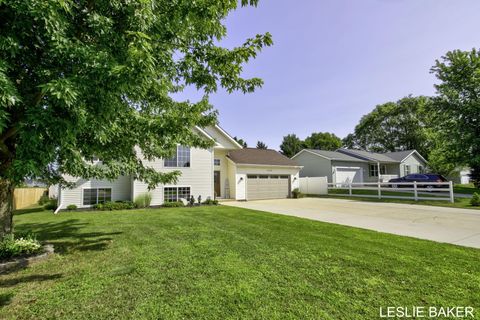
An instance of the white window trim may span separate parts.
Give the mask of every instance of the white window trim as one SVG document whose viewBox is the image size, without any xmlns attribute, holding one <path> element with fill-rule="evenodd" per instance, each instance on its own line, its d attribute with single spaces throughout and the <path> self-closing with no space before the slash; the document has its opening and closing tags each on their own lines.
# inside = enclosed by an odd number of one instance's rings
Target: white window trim
<svg viewBox="0 0 480 320">
<path fill-rule="evenodd" d="M 164 204 L 165 202 L 165 188 L 177 188 L 177 201 L 179 201 L 178 196 L 178 188 L 190 188 L 190 196 L 194 195 L 193 194 L 191 185 L 164 185 L 162 189 L 162 197 Z M 187 200 L 189 200 L 188 198 Z"/>
<path fill-rule="evenodd" d="M 110 189 L 110 201 L 114 201 L 112 200 L 113 196 L 113 188 L 111 187 L 82 187 L 81 202 L 83 207 L 84 206 L 93 206 L 96 204 L 98 204 L 98 189 Z M 84 204 L 84 192 L 86 189 L 91 190 L 91 189 L 95 189 L 97 190 L 96 195 L 96 203 L 94 204 L 90 204 L 88 205 Z"/>
<path fill-rule="evenodd" d="M 192 166 L 192 148 L 190 147 L 188 147 L 190 152 L 190 158 L 189 156 L 190 162 L 189 160 L 190 164 L 188 167 L 180 166 L 178 166 L 178 147 L 180 147 L 180 145 L 177 145 L 176 154 L 177 161 L 176 166 L 165 166 L 165 161 L 169 159 L 164 158 L 161 163 L 163 168 L 172 169 L 172 168 L 177 170 L 182 169 L 190 169 Z M 188 146 L 183 146 L 186 147 Z"/>
</svg>

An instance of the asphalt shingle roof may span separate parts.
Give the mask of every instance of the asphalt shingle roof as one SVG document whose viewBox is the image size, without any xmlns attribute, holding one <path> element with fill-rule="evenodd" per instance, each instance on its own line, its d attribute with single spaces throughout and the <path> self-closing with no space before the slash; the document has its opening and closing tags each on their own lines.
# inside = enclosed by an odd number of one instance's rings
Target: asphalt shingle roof
<svg viewBox="0 0 480 320">
<path fill-rule="evenodd" d="M 365 162 L 369 162 L 365 160 L 364 160 L 342 153 L 335 151 L 331 151 L 312 149 L 306 149 L 306 150 L 319 155 L 327 158 L 331 160 L 346 161 Z"/>
<path fill-rule="evenodd" d="M 393 152 L 388 152 L 384 154 L 391 158 L 398 161 L 402 161 L 404 159 L 410 154 L 416 150 L 407 150 L 403 151 Z"/>
<path fill-rule="evenodd" d="M 336 151 L 343 153 L 350 154 L 348 155 L 356 156 L 374 161 L 383 162 L 390 162 L 397 163 L 401 161 L 402 160 L 397 160 L 385 154 L 370 152 L 361 150 L 339 149 Z"/>
<path fill-rule="evenodd" d="M 269 149 L 243 148 L 244 149 L 233 150 L 228 153 L 227 157 L 237 164 L 247 164 L 268 165 L 291 166 L 298 166 L 297 162 L 289 158 L 274 150 Z"/>
</svg>

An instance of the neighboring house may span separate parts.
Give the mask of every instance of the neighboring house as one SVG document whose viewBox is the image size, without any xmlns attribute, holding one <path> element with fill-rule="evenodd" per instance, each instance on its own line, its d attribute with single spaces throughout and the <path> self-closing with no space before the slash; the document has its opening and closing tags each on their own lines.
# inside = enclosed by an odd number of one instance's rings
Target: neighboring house
<svg viewBox="0 0 480 320">
<path fill-rule="evenodd" d="M 72 177 L 65 177 L 68 182 L 75 182 L 75 187 L 71 189 L 63 188 L 59 189 L 59 209 L 65 209 L 69 204 L 74 204 L 79 208 L 87 208 L 97 203 L 106 201 L 133 200 L 139 195 L 146 192 L 150 192 L 152 196 L 151 206 L 160 205 L 165 202 L 176 201 L 182 198 L 186 199 L 193 195 L 197 199 L 199 195 L 204 200 L 208 198 L 217 198 L 243 200 L 278 198 L 288 197 L 293 189 L 297 187 L 300 167 L 292 160 L 273 150 L 244 149 L 227 133 L 219 125 L 202 129 L 196 128 L 197 133 L 215 141 L 215 146 L 210 149 L 189 148 L 182 146 L 177 146 L 177 154 L 172 159 L 157 159 L 153 161 L 141 160 L 148 166 L 152 167 L 161 172 L 167 172 L 175 170 L 181 171 L 181 175 L 176 184 L 160 185 L 149 191 L 146 183 L 136 180 L 130 176 L 122 176 L 113 181 L 103 180 L 88 180 Z M 98 159 L 97 164 L 102 164 Z"/>
<path fill-rule="evenodd" d="M 300 173 L 300 177 L 313 177 L 326 176 L 329 183 L 340 183 L 342 184 L 351 182 L 356 183 L 384 181 L 414 173 L 423 173 L 427 165 L 426 160 L 415 150 L 384 153 L 376 153 L 359 150 L 341 149 L 334 151 L 329 151 L 309 149 L 304 149 L 291 158 L 297 161 L 303 168 Z"/>
</svg>

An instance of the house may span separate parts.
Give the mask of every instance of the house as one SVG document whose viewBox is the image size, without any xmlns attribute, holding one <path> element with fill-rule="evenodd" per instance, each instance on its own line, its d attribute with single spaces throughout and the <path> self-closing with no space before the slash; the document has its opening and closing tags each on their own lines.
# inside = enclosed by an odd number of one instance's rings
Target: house
<svg viewBox="0 0 480 320">
<path fill-rule="evenodd" d="M 80 208 L 87 208 L 98 203 L 108 201 L 133 200 L 140 194 L 148 192 L 152 195 L 151 205 L 153 206 L 193 196 L 197 199 L 200 195 L 202 199 L 213 198 L 244 200 L 283 198 L 288 197 L 293 189 L 298 187 L 300 166 L 294 161 L 273 150 L 244 149 L 224 130 L 219 125 L 205 128 L 196 128 L 197 133 L 215 141 L 215 147 L 208 149 L 190 148 L 178 145 L 176 155 L 170 159 L 157 159 L 153 161 L 141 160 L 148 166 L 152 167 L 161 172 L 178 170 L 182 173 L 176 184 L 160 185 L 149 191 L 147 184 L 137 180 L 130 176 L 122 176 L 113 181 L 103 180 L 88 180 L 72 177 L 65 177 L 67 181 L 74 182 L 75 186 L 71 188 L 60 188 L 58 197 L 59 210 L 64 209 L 69 205 L 73 204 Z M 96 162 L 101 165 L 101 160 Z"/>
<path fill-rule="evenodd" d="M 335 151 L 331 151 L 308 149 L 304 149 L 292 157 L 297 163 L 303 167 L 300 173 L 300 177 L 311 177 L 326 176 L 329 183 L 352 183 L 375 182 L 379 181 L 384 182 L 391 179 L 414 173 L 423 173 L 427 165 L 426 161 L 416 150 L 382 153 L 377 153 L 359 150 L 339 149 Z"/>
</svg>

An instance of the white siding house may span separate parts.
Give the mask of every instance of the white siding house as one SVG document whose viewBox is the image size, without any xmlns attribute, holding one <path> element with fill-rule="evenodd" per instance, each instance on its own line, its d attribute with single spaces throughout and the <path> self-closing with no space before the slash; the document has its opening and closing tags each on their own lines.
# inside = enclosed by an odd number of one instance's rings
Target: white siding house
<svg viewBox="0 0 480 320">
<path fill-rule="evenodd" d="M 71 177 L 65 177 L 67 181 L 76 183 L 72 189 L 65 188 L 59 189 L 59 205 L 58 210 L 64 209 L 69 205 L 73 204 L 80 208 L 88 208 L 97 203 L 109 201 L 135 200 L 138 195 L 148 192 L 152 195 L 152 206 L 160 205 L 167 201 L 175 201 L 192 196 L 197 199 L 199 195 L 203 199 L 212 198 L 248 200 L 247 191 L 251 191 L 251 199 L 288 196 L 293 188 L 298 187 L 298 179 L 300 167 L 293 161 L 272 150 L 256 152 L 249 149 L 244 149 L 219 126 L 197 130 L 202 134 L 214 140 L 215 147 L 208 149 L 177 147 L 177 156 L 171 159 L 157 159 L 148 162 L 141 154 L 141 150 L 137 150 L 138 155 L 146 165 L 160 172 L 180 171 L 181 174 L 176 184 L 160 185 L 149 191 L 146 183 L 136 180 L 129 176 L 123 176 L 113 181 L 103 180 L 88 180 Z M 256 189 L 256 193 L 252 193 L 252 188 L 248 189 L 247 179 L 249 174 L 256 174 L 265 186 Z M 238 163 L 238 157 L 248 153 L 250 164 Z M 273 189 L 279 192 L 266 193 L 261 190 Z M 262 159 L 258 165 L 254 153 Z M 277 165 L 280 160 L 281 166 Z M 252 179 L 251 185 L 255 184 Z"/>
</svg>

